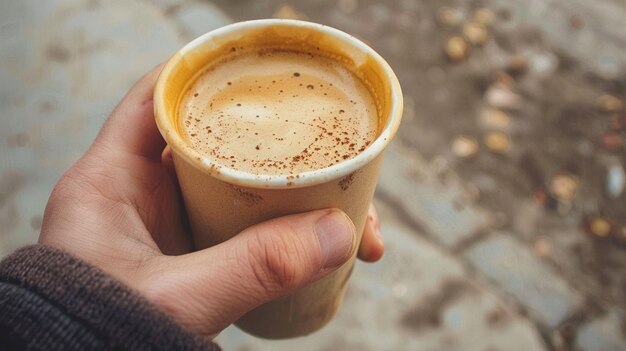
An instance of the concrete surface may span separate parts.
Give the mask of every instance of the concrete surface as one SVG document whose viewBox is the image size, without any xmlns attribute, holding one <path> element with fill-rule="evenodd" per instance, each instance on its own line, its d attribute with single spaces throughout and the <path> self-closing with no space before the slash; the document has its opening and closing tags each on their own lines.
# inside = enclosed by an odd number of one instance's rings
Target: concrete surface
<svg viewBox="0 0 626 351">
<path fill-rule="evenodd" d="M 373 265 L 357 264 L 344 305 L 335 321 L 310 337 L 278 342 L 255 339 L 231 327 L 216 339 L 228 350 L 564 350 L 601 351 L 626 350 L 626 285 L 624 245 L 626 197 L 623 192 L 609 196 L 604 192 L 607 169 L 625 165 L 624 130 L 616 130 L 618 147 L 608 151 L 602 141 L 613 120 L 625 111 L 608 113 L 597 107 L 597 98 L 607 93 L 626 101 L 626 33 L 622 28 L 626 18 L 626 3 L 620 0 L 583 1 L 555 0 L 416 1 L 330 0 L 294 1 L 88 0 L 0 1 L 0 223 L 0 257 L 22 245 L 36 241 L 47 196 L 58 178 L 85 150 L 118 100 L 141 74 L 168 57 L 193 37 L 235 20 L 294 14 L 343 29 L 369 42 L 389 61 L 401 80 L 407 105 L 399 137 L 389 150 L 377 194 L 387 248 L 383 261 Z M 443 25 L 436 20 L 442 6 L 452 6 L 466 22 L 480 6 L 487 6 L 496 16 L 485 46 L 472 48 L 469 59 L 455 65 L 441 51 L 449 37 L 461 33 L 461 24 Z M 487 91 L 498 84 L 508 85 L 524 104 L 502 108 L 508 117 L 495 125 L 483 119 L 485 109 L 495 102 Z M 553 177 L 564 172 L 572 175 L 577 187 L 571 199 L 554 198 Z M 460 134 L 477 140 L 478 149 L 473 157 L 462 158 L 450 146 Z M 491 151 L 483 138 L 493 130 L 505 133 L 512 145 L 505 154 Z M 585 225 L 588 216 L 604 216 L 613 228 L 608 238 L 594 236 Z M 528 68 L 522 73 L 512 74 L 512 82 L 500 74 L 514 55 L 523 55 Z"/>
</svg>

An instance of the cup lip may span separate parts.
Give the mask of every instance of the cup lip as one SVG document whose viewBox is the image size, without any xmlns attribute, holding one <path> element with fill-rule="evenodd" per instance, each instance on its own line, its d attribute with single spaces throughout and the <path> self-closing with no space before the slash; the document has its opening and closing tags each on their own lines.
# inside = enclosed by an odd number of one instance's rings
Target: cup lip
<svg viewBox="0 0 626 351">
<path fill-rule="evenodd" d="M 204 172 L 222 181 L 235 185 L 256 188 L 280 189 L 289 188 L 297 188 L 321 184 L 344 177 L 362 168 L 380 155 L 391 141 L 399 127 L 402 115 L 403 97 L 398 79 L 388 63 L 373 49 L 358 39 L 347 33 L 326 25 L 306 21 L 285 19 L 260 19 L 233 23 L 209 32 L 193 40 L 187 44 L 165 64 L 158 78 L 154 92 L 154 106 L 156 123 L 161 134 L 173 151 L 187 162 Z M 189 146 L 177 131 L 177 127 L 167 115 L 165 101 L 167 82 L 174 68 L 183 59 L 186 53 L 217 37 L 236 31 L 267 27 L 273 25 L 304 27 L 328 34 L 348 43 L 367 54 L 382 66 L 391 87 L 391 107 L 387 123 L 376 139 L 363 151 L 352 158 L 338 163 L 332 166 L 289 175 L 258 174 L 237 170 L 215 162 Z"/>
</svg>

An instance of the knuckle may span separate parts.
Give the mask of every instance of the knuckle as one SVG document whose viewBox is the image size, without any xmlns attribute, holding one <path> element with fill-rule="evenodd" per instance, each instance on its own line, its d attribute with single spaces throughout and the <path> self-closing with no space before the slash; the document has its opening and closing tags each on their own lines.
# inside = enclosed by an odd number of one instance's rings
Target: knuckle
<svg viewBox="0 0 626 351">
<path fill-rule="evenodd" d="M 65 173 L 56 185 L 52 194 L 55 198 L 66 199 L 79 198 L 83 201 L 92 196 L 112 200 L 114 194 L 121 185 L 119 180 L 111 170 L 110 165 L 95 159 L 91 156 L 85 157 L 80 160 Z"/>
<path fill-rule="evenodd" d="M 289 291 L 298 286 L 305 278 L 302 256 L 287 236 L 275 232 L 270 235 L 261 235 L 260 231 L 254 234 L 254 240 L 251 240 L 248 245 L 248 250 L 251 254 L 250 258 L 251 270 L 256 282 L 266 293 L 273 296 L 282 292 Z"/>
<path fill-rule="evenodd" d="M 77 182 L 78 174 L 77 170 L 73 167 L 72 167 L 63 175 L 55 185 L 51 193 L 50 198 L 52 200 L 61 199 L 65 199 L 72 196 L 76 193 L 76 189 L 75 184 Z"/>
<path fill-rule="evenodd" d="M 61 202 L 71 196 L 72 190 L 63 176 L 53 188 L 49 198 L 48 205 L 58 203 L 56 202 Z"/>
</svg>

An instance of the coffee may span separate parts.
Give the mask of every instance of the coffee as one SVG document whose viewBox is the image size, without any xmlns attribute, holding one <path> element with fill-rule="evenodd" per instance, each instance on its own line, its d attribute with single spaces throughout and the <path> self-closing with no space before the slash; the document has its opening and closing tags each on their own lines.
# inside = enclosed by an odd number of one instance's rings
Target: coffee
<svg viewBox="0 0 626 351">
<path fill-rule="evenodd" d="M 202 72 L 185 93 L 179 106 L 179 121 L 183 136 L 192 147 L 217 164 L 255 174 L 294 174 L 328 167 L 349 159 L 364 151 L 375 138 L 378 130 L 378 115 L 375 100 L 365 84 L 349 70 L 335 60 L 313 54 L 276 50 L 267 50 L 240 54 L 211 65 Z"/>
</svg>

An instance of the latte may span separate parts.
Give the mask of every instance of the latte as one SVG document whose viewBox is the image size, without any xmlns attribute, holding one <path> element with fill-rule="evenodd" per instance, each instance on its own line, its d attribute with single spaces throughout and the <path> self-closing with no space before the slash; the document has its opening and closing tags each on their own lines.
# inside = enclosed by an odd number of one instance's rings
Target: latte
<svg viewBox="0 0 626 351">
<path fill-rule="evenodd" d="M 271 50 L 240 54 L 207 67 L 188 88 L 179 105 L 179 122 L 183 136 L 193 148 L 219 165 L 254 174 L 294 174 L 328 167 L 353 157 L 364 150 L 376 138 L 378 130 L 378 116 L 375 99 L 362 81 L 340 63 L 328 58 L 311 54 L 288 51 Z"/>
</svg>

